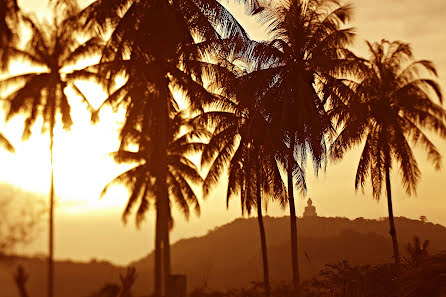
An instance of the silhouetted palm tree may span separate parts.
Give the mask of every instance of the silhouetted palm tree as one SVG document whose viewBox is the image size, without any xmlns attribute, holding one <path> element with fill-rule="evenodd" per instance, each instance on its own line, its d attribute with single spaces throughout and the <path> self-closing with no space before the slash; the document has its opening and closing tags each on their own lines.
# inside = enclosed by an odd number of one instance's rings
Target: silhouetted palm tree
<svg viewBox="0 0 446 297">
<path fill-rule="evenodd" d="M 224 75 L 226 79 L 222 79 L 216 84 L 223 87 L 220 91 L 221 98 L 208 107 L 207 112 L 198 116 L 195 121 L 213 130 L 212 136 L 202 152 L 201 161 L 202 166 L 209 166 L 209 170 L 203 184 L 203 191 L 206 196 L 212 187 L 217 184 L 225 168 L 228 168 L 227 207 L 231 197 L 240 194 L 242 214 L 246 213 L 250 214 L 252 208 L 256 209 L 259 226 L 264 276 L 264 284 L 266 296 L 270 296 L 269 272 L 265 231 L 263 222 L 262 203 L 266 200 L 261 196 L 266 194 L 274 199 L 286 204 L 286 190 L 281 178 L 274 150 L 269 150 L 268 141 L 265 131 L 269 126 L 263 115 L 257 110 L 255 93 L 249 94 L 245 91 L 252 88 L 244 88 L 249 84 L 254 84 L 250 79 L 249 75 L 243 75 L 237 74 L 237 67 L 233 66 L 234 75 Z"/>
<path fill-rule="evenodd" d="M 200 213 L 199 202 L 192 188 L 191 183 L 200 184 L 202 180 L 197 168 L 188 158 L 188 154 L 195 153 L 202 149 L 203 143 L 193 140 L 201 137 L 207 133 L 188 124 L 182 117 L 182 113 L 178 113 L 168 123 L 169 135 L 166 156 L 167 169 L 166 178 L 168 201 L 167 228 L 171 229 L 173 220 L 171 216 L 171 200 L 177 204 L 185 216 L 189 218 L 190 210 L 193 206 L 198 216 Z M 159 217 L 159 192 L 157 188 L 156 180 L 159 175 L 158 155 L 156 149 L 158 139 L 150 135 L 134 130 L 125 133 L 133 134 L 135 138 L 140 138 L 137 152 L 126 150 L 122 147 L 114 154 L 116 162 L 128 162 L 137 163 L 138 165 L 115 178 L 112 182 L 104 188 L 103 195 L 112 183 L 124 183 L 130 190 L 129 200 L 123 214 L 124 223 L 134 204 L 139 200 L 139 206 L 136 215 L 137 227 L 141 223 L 147 210 L 154 204 Z M 162 235 L 159 229 L 161 226 L 158 221 L 156 233 L 157 237 Z M 170 260 L 168 253 L 163 256 L 169 267 Z M 156 240 L 157 245 L 163 240 Z"/>
<path fill-rule="evenodd" d="M 0 82 L 0 87 L 20 86 L 5 98 L 10 104 L 7 114 L 7 120 L 20 113 L 26 113 L 26 118 L 23 133 L 23 138 L 28 138 L 31 133 L 31 128 L 39 116 L 43 117 L 42 133 L 49 131 L 50 137 L 51 179 L 49 198 L 49 273 L 48 277 L 49 285 L 49 297 L 53 296 L 53 273 L 54 237 L 53 233 L 54 201 L 53 154 L 54 132 L 57 118 L 60 114 L 64 129 L 70 129 L 72 122 L 70 114 L 70 104 L 64 91 L 68 87 L 72 88 L 88 105 L 86 98 L 74 83 L 75 79 L 82 79 L 94 76 L 94 74 L 84 70 L 67 71 L 67 67 L 72 66 L 80 59 L 88 57 L 100 48 L 100 39 L 92 38 L 83 44 L 78 43 L 80 36 L 75 34 L 76 24 L 76 17 L 68 14 L 64 11 L 57 11 L 53 24 L 40 24 L 29 17 L 25 19 L 31 30 L 31 35 L 24 48 L 8 47 L 8 55 L 13 59 L 26 61 L 37 68 L 33 72 L 22 74 L 8 78 Z"/>
<path fill-rule="evenodd" d="M 168 221 L 169 221 L 167 148 L 169 136 L 168 123 L 172 111 L 176 110 L 176 104 L 171 90 L 180 90 L 193 112 L 201 109 L 202 103 L 212 101 L 213 97 L 204 89 L 202 80 L 204 73 L 202 68 L 209 69 L 209 64 L 202 61 L 207 49 L 223 38 L 231 38 L 239 35 L 246 39 L 246 33 L 226 9 L 218 1 L 182 0 L 173 0 L 135 1 L 131 0 L 109 1 L 98 0 L 85 9 L 84 14 L 87 18 L 87 24 L 95 24 L 105 31 L 111 30 L 111 36 L 103 53 L 99 69 L 100 73 L 107 75 L 110 82 L 108 88 L 112 91 L 116 76 L 124 74 L 127 83 L 113 91 L 108 101 L 115 106 L 122 105 L 126 107 L 126 120 L 121 132 L 121 148 L 130 144 L 142 145 L 141 140 L 147 137 L 157 140 L 153 148 L 154 157 L 156 201 L 155 270 L 155 295 L 161 295 L 163 282 L 165 292 L 170 271 L 170 255 Z M 136 125 L 142 125 L 141 135 L 135 139 L 130 132 Z M 164 272 L 162 277 L 161 257 L 163 257 Z M 256 1 L 243 1 L 249 4 Z"/>
<path fill-rule="evenodd" d="M 405 271 L 397 278 L 397 296 L 404 297 L 415 297 L 419 296 L 428 297 L 443 297 L 446 291 L 446 274 L 444 273 L 446 270 L 446 251 L 443 251 L 438 254 L 426 258 L 419 267 Z"/>
<path fill-rule="evenodd" d="M 251 50 L 253 56 L 266 65 L 251 74 L 252 79 L 256 82 L 262 98 L 261 107 L 265 112 L 277 138 L 274 142 L 281 153 L 281 161 L 287 172 L 288 194 L 291 227 L 290 231 L 291 239 L 292 277 L 294 287 L 298 289 L 299 277 L 297 230 L 294 196 L 294 187 L 302 184 L 304 173 L 299 165 L 304 166 L 308 154 L 311 154 L 316 174 L 326 160 L 326 149 L 325 138 L 331 131 L 331 124 L 323 106 L 331 93 L 323 87 L 346 66 L 343 59 L 348 52 L 343 48 L 352 40 L 353 34 L 351 29 L 341 29 L 341 26 L 350 18 L 351 10 L 349 5 L 341 6 L 337 1 L 327 0 L 310 0 L 308 1 L 295 1 L 269 2 L 260 15 L 260 20 L 268 26 L 269 41 L 260 43 Z"/>
<path fill-rule="evenodd" d="M 404 188 L 409 195 L 415 191 L 420 175 L 418 165 L 409 143 L 421 145 L 427 152 L 428 158 L 433 164 L 435 168 L 439 169 L 441 162 L 440 152 L 423 131 L 430 130 L 446 138 L 446 112 L 441 105 L 433 102 L 433 98 L 438 98 L 442 103 L 442 95 L 438 84 L 434 79 L 420 78 L 422 73 L 437 75 L 433 64 L 427 60 L 414 61 L 411 49 L 408 44 L 400 42 L 389 42 L 384 40 L 379 43 L 368 44 L 370 55 L 370 60 L 357 59 L 356 73 L 357 81 L 345 79 L 342 92 L 344 96 L 340 102 L 334 104 L 332 112 L 342 130 L 332 145 L 331 152 L 332 159 L 340 159 L 348 149 L 365 141 L 357 169 L 355 181 L 355 188 L 364 188 L 366 180 L 370 177 L 374 199 L 380 200 L 382 185 L 385 181 L 389 215 L 390 233 L 393 243 L 395 263 L 397 267 L 400 261 L 397 239 L 394 221 L 391 190 L 390 173 L 394 162 L 399 165 L 399 170 Z"/>
<path fill-rule="evenodd" d="M 407 246 L 407 251 L 409 254 L 410 259 L 410 264 L 414 266 L 415 267 L 419 267 L 425 259 L 429 254 L 427 250 L 427 249 L 429 245 L 429 240 L 427 240 L 421 241 L 419 237 L 418 236 L 414 236 L 412 243 L 409 242 Z"/>
<path fill-rule="evenodd" d="M 197 167 L 187 156 L 201 151 L 204 145 L 199 139 L 208 134 L 208 132 L 197 128 L 188 121 L 182 117 L 185 115 L 179 111 L 169 122 L 169 129 L 172 131 L 167 149 L 167 158 L 168 168 L 167 181 L 170 201 L 175 202 L 187 219 L 189 218 L 191 208 L 193 208 L 199 216 L 200 212 L 199 201 L 192 188 L 190 183 L 201 184 L 202 179 Z M 143 220 L 146 212 L 156 203 L 155 179 L 156 173 L 155 163 L 153 159 L 155 155 L 153 151 L 154 143 L 157 140 L 146 137 L 139 147 L 138 151 L 120 150 L 112 154 L 118 163 L 133 163 L 137 165 L 116 177 L 115 179 L 105 186 L 101 195 L 105 195 L 110 186 L 117 183 L 123 184 L 129 189 L 130 193 L 127 205 L 123 213 L 123 221 L 126 222 L 127 218 L 135 204 L 139 201 L 139 205 L 136 215 L 136 223 L 138 227 Z M 136 137 L 140 136 L 142 131 L 134 131 Z"/>
</svg>

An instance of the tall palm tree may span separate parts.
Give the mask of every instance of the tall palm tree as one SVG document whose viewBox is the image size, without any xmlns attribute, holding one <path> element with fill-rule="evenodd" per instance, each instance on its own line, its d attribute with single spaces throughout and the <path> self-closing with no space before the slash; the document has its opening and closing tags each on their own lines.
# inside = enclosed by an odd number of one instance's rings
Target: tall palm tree
<svg viewBox="0 0 446 297">
<path fill-rule="evenodd" d="M 114 106 L 124 106 L 126 110 L 126 120 L 121 132 L 121 148 L 130 144 L 142 146 L 142 140 L 148 137 L 159 141 L 153 142 L 155 186 L 156 196 L 155 273 L 155 293 L 158 297 L 166 290 L 167 280 L 170 272 L 169 221 L 169 206 L 167 178 L 168 174 L 167 149 L 169 136 L 168 123 L 171 112 L 177 109 L 172 91 L 176 89 L 182 92 L 192 111 L 201 110 L 203 102 L 213 101 L 213 96 L 209 94 L 203 86 L 203 76 L 210 73 L 209 63 L 203 63 L 203 57 L 209 48 L 222 39 L 236 36 L 247 37 L 243 29 L 226 9 L 218 1 L 182 0 L 166 1 L 168 0 L 140 1 L 126 0 L 112 1 L 98 0 L 85 9 L 83 14 L 86 18 L 87 24 L 94 24 L 102 31 L 111 32 L 100 63 L 99 72 L 109 78 L 108 88 L 112 93 L 108 101 Z M 123 74 L 126 78 L 124 85 L 116 88 L 113 84 L 117 76 Z M 141 134 L 136 138 L 130 133 L 138 125 L 142 126 Z M 243 1 L 250 4 L 256 1 Z"/>
<path fill-rule="evenodd" d="M 331 112 L 337 120 L 338 127 L 342 129 L 332 145 L 330 154 L 333 159 L 340 159 L 346 151 L 354 146 L 364 143 L 355 178 L 355 188 L 363 187 L 370 176 L 373 193 L 373 198 L 379 200 L 381 196 L 382 186 L 385 181 L 389 216 L 390 234 L 392 238 L 395 266 L 399 267 L 400 259 L 396 231 L 394 222 L 390 174 L 394 162 L 398 165 L 403 185 L 408 195 L 415 193 L 420 176 L 420 171 L 410 143 L 421 145 L 427 152 L 428 158 L 437 170 L 441 166 L 441 155 L 437 148 L 423 131 L 430 130 L 446 138 L 446 112 L 441 105 L 432 101 L 437 99 L 442 103 L 442 96 L 439 85 L 434 79 L 421 77 L 421 74 L 437 75 L 434 65 L 430 61 L 424 60 L 415 61 L 409 45 L 398 41 L 390 42 L 384 40 L 378 43 L 367 43 L 370 53 L 370 59 L 356 59 L 355 73 L 357 81 L 344 79 L 342 89 L 343 96 L 336 97 L 342 100 L 334 100 Z"/>
<path fill-rule="evenodd" d="M 64 11 L 57 11 L 53 24 L 44 24 L 36 22 L 33 18 L 26 17 L 26 22 L 31 30 L 31 35 L 24 48 L 8 46 L 7 51 L 11 59 L 24 60 L 36 67 L 35 71 L 10 77 L 0 82 L 0 87 L 19 86 L 5 98 L 11 104 L 7 113 L 7 120 L 20 113 L 26 113 L 26 118 L 22 138 L 27 139 L 31 133 L 31 128 L 39 116 L 43 117 L 42 133 L 49 131 L 50 140 L 51 180 L 49 195 L 49 248 L 48 297 L 53 296 L 54 267 L 53 263 L 54 249 L 54 202 L 55 198 L 54 187 L 53 160 L 54 129 L 58 115 L 60 115 L 64 129 L 70 129 L 72 122 L 70 114 L 70 103 L 64 91 L 68 87 L 72 88 L 88 106 L 86 98 L 74 83 L 78 79 L 84 79 L 95 75 L 85 70 L 66 71 L 68 66 L 73 66 L 78 60 L 89 56 L 100 49 L 101 41 L 97 38 L 92 38 L 83 44 L 79 43 L 79 36 L 75 34 L 76 26 L 76 17 L 68 14 Z"/>
<path fill-rule="evenodd" d="M 332 94 L 324 86 L 345 68 L 345 58 L 348 53 L 345 47 L 352 39 L 354 35 L 351 29 L 342 27 L 351 15 L 351 6 L 341 5 L 335 0 L 290 1 L 272 2 L 267 3 L 259 18 L 267 27 L 269 38 L 267 42 L 260 43 L 251 50 L 252 55 L 267 65 L 258 69 L 251 74 L 253 81 L 257 81 L 258 91 L 261 96 L 261 107 L 268 117 L 277 137 L 274 142 L 277 146 L 276 150 L 281 153 L 281 161 L 287 172 L 288 196 L 290 215 L 290 227 L 293 288 L 298 289 L 299 281 L 298 248 L 297 241 L 297 226 L 294 197 L 294 187 L 302 183 L 304 165 L 309 154 L 312 158 L 316 174 L 321 169 L 326 159 L 326 137 L 332 133 L 330 120 L 323 105 Z M 302 167 L 294 165 L 300 163 Z"/>
<path fill-rule="evenodd" d="M 207 132 L 194 126 L 191 122 L 186 120 L 182 112 L 178 112 L 170 119 L 169 124 L 171 131 L 167 152 L 168 174 L 167 180 L 169 195 L 169 204 L 176 203 L 186 218 L 189 218 L 190 212 L 190 208 L 194 208 L 198 216 L 200 212 L 199 200 L 191 186 L 192 183 L 201 184 L 202 179 L 197 167 L 187 156 L 202 150 L 204 144 L 198 139 L 208 134 Z M 137 227 L 141 224 L 144 218 L 145 214 L 156 201 L 156 192 L 155 188 L 156 168 L 154 168 L 154 161 L 153 142 L 157 140 L 146 137 L 144 144 L 140 146 L 136 152 L 128 150 L 121 149 L 113 153 L 114 159 L 119 163 L 132 163 L 137 165 L 132 168 L 119 175 L 108 184 L 104 188 L 101 195 L 105 195 L 111 185 L 118 183 L 123 184 L 130 189 L 130 194 L 127 205 L 123 213 L 123 221 L 126 222 L 127 218 L 135 204 L 139 202 L 139 206 L 135 216 Z M 141 131 L 134 131 L 136 137 L 140 137 Z M 172 219 L 169 212 L 170 221 Z"/>
<path fill-rule="evenodd" d="M 264 115 L 257 110 L 255 93 L 246 92 L 253 89 L 245 87 L 254 84 L 249 75 L 241 75 L 242 71 L 233 65 L 233 75 L 220 73 L 222 76 L 217 84 L 220 91 L 220 98 L 207 107 L 208 111 L 196 117 L 195 121 L 213 130 L 209 143 L 205 146 L 201 156 L 201 165 L 210 167 L 203 184 L 203 191 L 206 196 L 212 187 L 218 183 L 224 169 L 228 167 L 227 206 L 231 197 L 240 194 L 242 215 L 247 212 L 248 216 L 254 207 L 257 211 L 257 217 L 259 226 L 264 278 L 265 295 L 270 297 L 270 290 L 269 271 L 265 230 L 263 221 L 262 204 L 265 200 L 261 194 L 269 196 L 275 200 L 279 200 L 282 204 L 286 204 L 286 190 L 281 178 L 275 153 L 268 144 L 268 138 L 263 132 L 269 127 Z"/>
</svg>

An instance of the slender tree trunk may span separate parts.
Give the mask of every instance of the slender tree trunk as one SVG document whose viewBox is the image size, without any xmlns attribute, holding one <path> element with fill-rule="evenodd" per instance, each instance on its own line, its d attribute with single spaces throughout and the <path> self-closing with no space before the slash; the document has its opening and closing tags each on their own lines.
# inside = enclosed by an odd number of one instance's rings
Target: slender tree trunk
<svg viewBox="0 0 446 297">
<path fill-rule="evenodd" d="M 287 176 L 288 190 L 289 197 L 288 198 L 289 202 L 290 216 L 290 222 L 291 226 L 290 230 L 291 240 L 291 248 L 292 270 L 292 281 L 294 289 L 297 290 L 299 286 L 299 273 L 298 256 L 298 252 L 297 223 L 295 210 L 294 195 L 293 191 L 294 187 L 293 182 L 293 173 L 294 155 L 295 137 L 291 137 L 288 160 Z"/>
<path fill-rule="evenodd" d="M 258 220 L 260 235 L 261 247 L 263 264 L 264 282 L 265 296 L 268 297 L 270 296 L 270 291 L 269 270 L 266 239 L 262 211 L 262 203 L 261 192 L 260 179 L 258 175 L 259 171 L 257 167 L 257 180 L 256 184 L 257 190 L 256 188 L 257 194 L 257 210 Z"/>
<path fill-rule="evenodd" d="M 161 154 L 162 160 L 161 164 L 162 164 L 160 180 L 161 194 L 162 199 L 161 203 L 162 207 L 162 226 L 163 256 L 163 271 L 164 275 L 163 284 L 163 291 L 164 297 L 167 293 L 168 287 L 168 279 L 171 272 L 170 267 L 170 253 L 169 230 L 169 221 L 170 217 L 169 206 L 169 199 L 167 181 L 168 164 L 167 163 L 167 138 L 168 128 L 167 130 L 168 120 L 167 101 L 166 98 L 164 102 L 165 108 L 165 113 L 162 114 L 163 119 L 162 124 L 160 142 L 162 142 L 162 147 Z"/>
<path fill-rule="evenodd" d="M 160 90 L 160 97 L 158 98 L 159 112 L 157 115 L 158 129 L 158 141 L 157 146 L 158 164 L 156 180 L 157 186 L 157 197 L 159 205 L 159 209 L 158 209 L 160 216 L 159 225 L 160 237 L 162 250 L 162 254 L 159 255 L 162 268 L 162 273 L 160 276 L 162 279 L 162 288 L 161 295 L 163 296 L 167 293 L 168 279 L 171 272 L 170 267 L 170 253 L 169 230 L 169 220 L 170 216 L 169 205 L 169 199 L 167 181 L 168 170 L 167 155 L 169 126 L 169 122 L 168 91 L 169 93 L 168 82 L 162 69 L 162 65 L 159 65 L 160 75 L 162 76 L 165 83 L 164 88 Z"/>
<path fill-rule="evenodd" d="M 162 254 L 161 245 L 161 229 L 160 231 L 161 223 L 160 224 L 161 217 L 158 202 L 157 200 L 156 205 L 156 212 L 155 235 L 155 253 L 154 276 L 154 295 L 155 297 L 159 297 L 161 296 L 162 286 L 162 281 L 161 274 L 162 276 L 161 265 L 161 252 Z"/>
<path fill-rule="evenodd" d="M 54 260 L 53 262 L 54 256 L 54 183 L 53 160 L 53 155 L 54 133 L 54 125 L 55 124 L 51 123 L 50 132 L 50 159 L 51 173 L 50 194 L 49 217 L 49 246 L 48 269 L 48 297 L 53 297 L 54 293 Z"/>
<path fill-rule="evenodd" d="M 168 218 L 165 200 L 168 199 L 166 179 L 167 178 L 166 171 L 163 167 L 166 167 L 166 158 L 163 158 L 163 154 L 162 145 L 159 145 L 158 157 L 159 163 L 158 173 L 156 179 L 157 189 L 157 202 L 156 237 L 155 266 L 155 296 L 159 297 L 161 296 L 165 296 L 167 287 L 167 279 L 170 272 L 170 256 L 168 236 Z M 164 140 L 163 139 L 160 134 L 160 143 Z"/>
<path fill-rule="evenodd" d="M 397 239 L 396 230 L 394 222 L 393 210 L 392 199 L 391 191 L 390 174 L 390 166 L 386 166 L 386 186 L 387 198 L 388 206 L 389 218 L 390 230 L 389 232 L 392 239 L 394 254 L 395 266 L 397 270 L 399 269 L 400 259 L 398 245 Z"/>
<path fill-rule="evenodd" d="M 169 229 L 168 225 L 169 219 L 167 219 L 166 226 L 165 230 L 163 234 L 163 257 L 164 263 L 164 295 L 167 296 L 168 292 L 169 281 L 169 277 L 171 273 L 170 254 L 170 248 L 169 233 Z"/>
</svg>

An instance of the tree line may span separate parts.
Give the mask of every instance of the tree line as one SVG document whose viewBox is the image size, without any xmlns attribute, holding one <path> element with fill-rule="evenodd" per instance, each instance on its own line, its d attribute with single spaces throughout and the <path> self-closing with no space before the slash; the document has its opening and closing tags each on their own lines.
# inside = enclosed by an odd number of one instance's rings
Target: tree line
<svg viewBox="0 0 446 297">
<path fill-rule="evenodd" d="M 55 199 L 53 169 L 54 127 L 59 120 L 67 131 L 72 125 L 70 101 L 80 99 L 91 112 L 93 122 L 99 120 L 99 112 L 103 105 L 125 110 L 125 120 L 119 133 L 120 147 L 113 154 L 115 161 L 137 164 L 110 182 L 124 184 L 130 191 L 123 217 L 124 222 L 135 207 L 137 226 L 143 221 L 147 210 L 154 208 L 156 216 L 155 239 L 154 294 L 161 297 L 166 293 L 171 270 L 169 233 L 173 225 L 171 209 L 175 204 L 188 218 L 191 209 L 200 214 L 199 199 L 192 186 L 199 184 L 205 197 L 228 171 L 227 202 L 235 196 L 240 198 L 243 213 L 257 212 L 262 252 L 265 296 L 270 296 L 270 289 L 266 237 L 261 211 L 267 198 L 290 208 L 291 280 L 295 290 L 299 289 L 298 239 L 294 197 L 296 191 L 303 195 L 307 189 L 305 180 L 307 160 L 311 160 L 315 174 L 325 169 L 330 160 L 338 161 L 353 147 L 362 147 L 354 184 L 357 191 L 370 181 L 374 199 L 380 199 L 384 187 L 387 195 L 389 222 L 396 272 L 400 261 L 396 230 L 394 225 L 390 174 L 395 165 L 407 194 L 414 194 L 421 173 L 412 150 L 414 144 L 421 146 L 436 169 L 441 165 L 441 153 L 425 133 L 431 131 L 446 138 L 446 112 L 442 105 L 442 95 L 435 66 L 431 61 L 414 59 L 410 44 L 398 41 L 367 42 L 370 57 L 359 57 L 349 48 L 355 37 L 354 30 L 347 25 L 353 14 L 352 6 L 333 0 L 290 0 L 286 1 L 238 0 L 241 5 L 266 31 L 268 38 L 262 41 L 252 40 L 244 29 L 222 4 L 215 0 L 97 0 L 82 9 L 76 1 L 49 1 L 54 13 L 53 23 L 44 23 L 21 11 L 16 0 L 0 0 L 0 58 L 2 71 L 7 74 L 12 61 L 25 61 L 40 68 L 36 71 L 7 77 L 0 82 L 0 88 L 7 104 L 6 121 L 18 114 L 26 114 L 22 138 L 28 138 L 36 119 L 43 118 L 42 133 L 48 132 L 50 137 L 51 179 L 49 195 L 49 255 L 48 296 L 53 297 L 54 265 L 53 220 Z M 98 109 L 94 109 L 83 92 L 74 83 L 80 80 L 94 80 L 109 96 Z M 100 56 L 99 62 L 80 69 L 72 66 L 91 56 Z M 77 98 L 68 98 L 64 92 L 68 87 L 75 91 Z M 29 37 L 21 36 L 20 28 L 26 26 L 31 33 Z M 200 165 L 191 162 L 190 156 L 200 154 Z M 0 140 L 9 150 L 14 149 L 2 135 Z M 182 93 L 181 103 L 173 94 Z"/>
</svg>

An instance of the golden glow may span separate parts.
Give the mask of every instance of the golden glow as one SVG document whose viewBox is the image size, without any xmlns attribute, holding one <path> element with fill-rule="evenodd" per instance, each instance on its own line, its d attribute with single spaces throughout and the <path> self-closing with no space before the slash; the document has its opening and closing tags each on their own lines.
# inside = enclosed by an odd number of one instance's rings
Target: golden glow
<svg viewBox="0 0 446 297">
<path fill-rule="evenodd" d="M 124 189 L 116 186 L 107 199 L 99 200 L 99 196 L 103 186 L 128 166 L 115 164 L 109 154 L 120 146 L 118 140 L 119 119 L 121 114 L 115 114 L 108 108 L 104 108 L 100 113 L 101 121 L 95 125 L 90 124 L 90 115 L 84 104 L 80 103 L 80 98 L 67 88 L 67 94 L 71 100 L 73 125 L 70 131 L 63 131 L 61 123 L 56 124 L 54 139 L 54 163 L 55 189 L 62 212 L 77 213 L 92 210 L 105 210 L 116 207 L 122 207 L 123 200 L 118 198 Z M 26 190 L 43 194 L 48 193 L 50 178 L 49 133 L 41 134 L 41 127 L 42 119 L 38 120 L 32 130 L 33 134 L 28 141 L 21 141 L 21 132 L 23 128 L 24 116 L 16 116 L 1 129 L 17 149 L 15 154 L 1 153 L 0 158 L 3 168 L 9 169 L 0 171 L 0 180 L 16 185 Z M 96 107 L 106 98 L 106 94 L 97 86 L 91 83 L 79 83 L 79 88 L 82 88 L 88 99 L 92 101 Z"/>
<path fill-rule="evenodd" d="M 98 199 L 103 186 L 125 169 L 126 165 L 116 165 L 108 154 L 118 148 L 118 130 L 122 114 L 113 114 L 108 107 L 101 112 L 101 121 L 95 125 L 90 125 L 90 116 L 78 97 L 69 95 L 72 106 L 73 127 L 70 132 L 62 131 L 60 124 L 56 127 L 54 152 L 55 188 L 59 203 L 56 212 L 56 257 L 70 257 L 78 259 L 88 259 L 92 256 L 109 259 L 121 263 L 126 263 L 147 253 L 153 246 L 153 231 L 150 219 L 143 227 L 142 234 L 137 232 L 131 223 L 125 230 L 120 224 L 120 214 L 127 201 L 126 190 L 121 186 L 113 187 L 106 197 Z M 402 7 L 400 1 L 368 0 L 356 0 L 356 11 L 353 25 L 358 28 L 358 44 L 362 46 L 364 38 L 373 41 L 384 39 L 408 41 L 414 46 L 416 58 L 432 59 L 439 69 L 441 86 L 446 89 L 446 37 L 443 31 L 445 2 L 441 0 L 420 1 L 408 0 Z M 385 201 L 377 203 L 371 199 L 369 190 L 364 196 L 354 191 L 354 176 L 359 156 L 359 151 L 352 151 L 340 164 L 329 164 L 326 172 L 317 178 L 312 175 L 310 165 L 307 173 L 309 193 L 320 216 L 335 216 L 376 218 L 387 216 L 387 207 Z M 26 142 L 20 141 L 24 118 L 17 117 L 0 128 L 17 149 L 16 155 L 0 150 L 0 180 L 40 194 L 46 199 L 50 183 L 49 134 L 40 135 L 39 120 L 34 128 L 33 136 Z M 446 162 L 443 161 L 443 170 L 439 172 L 433 170 L 429 163 L 425 163 L 425 154 L 417 154 L 422 172 L 422 180 L 418 188 L 418 197 L 408 198 L 400 185 L 396 168 L 393 175 L 395 215 L 416 218 L 423 214 L 432 222 L 446 225 L 446 203 L 444 199 L 446 174 Z M 222 182 L 201 205 L 202 213 L 199 219 L 192 216 L 190 221 L 186 223 L 181 215 L 175 214 L 176 223 L 172 233 L 172 242 L 180 238 L 202 234 L 208 230 L 240 216 L 240 202 L 235 197 L 230 203 L 230 210 L 226 210 L 226 183 Z M 258 24 L 242 14 L 243 8 L 230 5 L 242 25 L 246 25 L 251 37 L 260 39 L 265 37 Z M 107 95 L 92 83 L 79 82 L 78 85 L 96 108 Z M 41 2 L 24 0 L 18 3 L 27 10 L 41 10 Z M 46 250 L 46 238 L 43 234 L 30 250 Z M 271 202 L 268 215 L 287 215 L 287 210 L 283 211 Z M 296 213 L 301 216 L 306 199 L 296 197 Z M 80 250 L 75 241 L 96 242 L 87 250 Z M 27 65 L 16 65 L 12 70 L 13 74 L 26 72 Z M 114 242 L 117 237 L 126 238 L 126 247 L 122 248 Z M 446 143 L 441 141 L 436 142 L 446 159 Z M 82 226 L 91 228 L 91 232 L 85 232 Z M 5 116 L 0 112 L 0 124 Z M 152 212 L 147 217 L 154 217 Z"/>
</svg>

